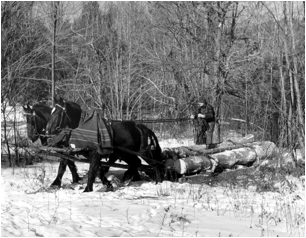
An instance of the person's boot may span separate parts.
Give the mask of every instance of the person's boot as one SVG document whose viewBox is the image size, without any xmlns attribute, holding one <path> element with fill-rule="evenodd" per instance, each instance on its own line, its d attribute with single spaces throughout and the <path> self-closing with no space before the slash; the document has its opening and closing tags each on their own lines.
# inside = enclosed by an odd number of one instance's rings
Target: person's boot
<svg viewBox="0 0 306 238">
<path fill-rule="evenodd" d="M 213 136 L 212 132 L 208 131 L 206 133 L 206 148 L 209 149 L 213 148 L 212 136 Z"/>
</svg>

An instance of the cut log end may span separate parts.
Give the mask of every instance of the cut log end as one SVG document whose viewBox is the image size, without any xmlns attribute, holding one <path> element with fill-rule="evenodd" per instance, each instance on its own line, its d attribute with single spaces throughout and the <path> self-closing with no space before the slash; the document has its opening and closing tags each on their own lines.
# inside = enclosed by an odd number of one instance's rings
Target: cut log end
<svg viewBox="0 0 306 238">
<path fill-rule="evenodd" d="M 180 159 L 176 160 L 175 159 L 173 166 L 175 171 L 180 174 L 186 174 L 188 172 L 188 168 L 187 164 L 184 160 Z"/>
<path fill-rule="evenodd" d="M 183 158 L 175 160 L 173 166 L 175 171 L 180 174 L 192 174 L 206 171 L 212 169 L 213 165 L 210 159 L 206 156 L 191 156 L 187 158 Z"/>
</svg>

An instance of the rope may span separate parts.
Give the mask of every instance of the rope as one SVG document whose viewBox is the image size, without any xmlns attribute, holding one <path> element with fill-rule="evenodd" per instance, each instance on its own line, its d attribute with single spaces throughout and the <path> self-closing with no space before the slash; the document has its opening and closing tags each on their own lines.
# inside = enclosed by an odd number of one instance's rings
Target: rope
<svg viewBox="0 0 306 238">
<path fill-rule="evenodd" d="M 133 120 L 134 122 L 139 123 L 159 123 L 170 122 L 174 122 L 187 121 L 192 120 L 194 119 L 186 118 L 179 118 L 177 119 L 157 119 L 153 120 L 155 119 L 149 120 Z M 116 122 L 131 121 L 129 120 L 111 120 L 111 119 L 109 121 Z"/>
</svg>

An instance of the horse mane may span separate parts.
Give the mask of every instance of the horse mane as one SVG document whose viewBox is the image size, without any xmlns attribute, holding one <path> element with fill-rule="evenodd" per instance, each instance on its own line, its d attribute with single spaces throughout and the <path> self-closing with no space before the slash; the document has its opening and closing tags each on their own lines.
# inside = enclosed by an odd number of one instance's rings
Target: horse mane
<svg viewBox="0 0 306 238">
<path fill-rule="evenodd" d="M 79 124 L 81 119 L 82 111 L 81 106 L 78 104 L 74 102 L 70 101 L 66 101 L 65 104 L 66 109 L 68 114 L 69 114 L 72 119 L 72 123 L 73 123 L 71 126 L 73 129 L 78 127 Z"/>
</svg>

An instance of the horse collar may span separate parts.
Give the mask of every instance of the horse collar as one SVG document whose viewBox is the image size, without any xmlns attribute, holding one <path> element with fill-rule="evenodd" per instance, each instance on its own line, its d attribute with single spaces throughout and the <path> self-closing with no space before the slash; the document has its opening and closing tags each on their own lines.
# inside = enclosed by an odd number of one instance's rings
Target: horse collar
<svg viewBox="0 0 306 238">
<path fill-rule="evenodd" d="M 57 106 L 63 110 L 66 111 L 66 107 L 64 106 L 58 105 L 60 104 L 55 104 L 55 106 Z"/>
</svg>

